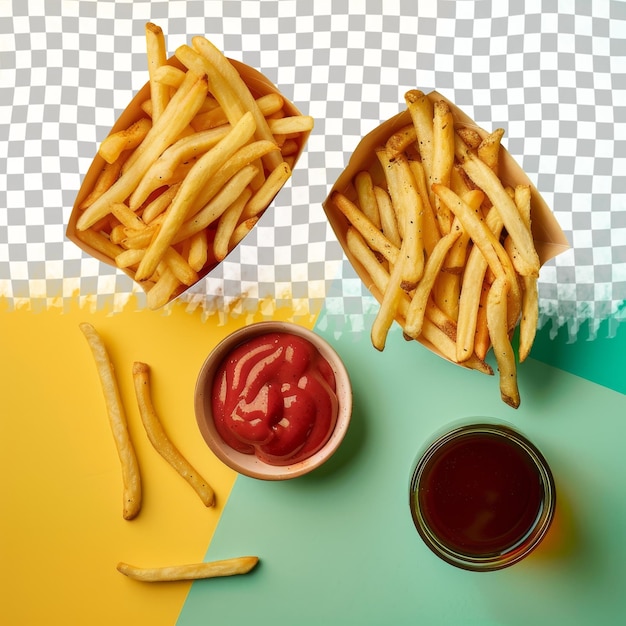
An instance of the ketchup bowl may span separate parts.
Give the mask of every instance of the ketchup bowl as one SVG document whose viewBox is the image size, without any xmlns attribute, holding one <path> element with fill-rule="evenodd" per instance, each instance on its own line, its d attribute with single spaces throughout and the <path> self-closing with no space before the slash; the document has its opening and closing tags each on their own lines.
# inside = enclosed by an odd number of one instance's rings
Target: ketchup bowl
<svg viewBox="0 0 626 626">
<path fill-rule="evenodd" d="M 310 472 L 321 465 L 333 455 L 343 440 L 350 421 L 352 409 L 352 390 L 349 375 L 341 359 L 333 348 L 316 333 L 294 323 L 269 321 L 251 324 L 230 334 L 213 349 L 201 367 L 195 390 L 195 413 L 199 429 L 208 446 L 221 461 L 240 474 L 263 480 L 282 480 L 294 478 Z"/>
</svg>

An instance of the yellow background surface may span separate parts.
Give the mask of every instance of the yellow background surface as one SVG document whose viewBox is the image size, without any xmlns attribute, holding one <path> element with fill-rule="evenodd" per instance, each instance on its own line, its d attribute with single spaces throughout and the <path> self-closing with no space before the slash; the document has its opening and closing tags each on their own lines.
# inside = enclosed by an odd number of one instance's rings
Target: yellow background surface
<svg viewBox="0 0 626 626">
<path fill-rule="evenodd" d="M 116 571 L 119 560 L 146 567 L 202 561 L 236 476 L 210 453 L 196 426 L 193 404 L 195 381 L 206 355 L 227 333 L 262 317 L 242 316 L 218 323 L 215 317 L 204 319 L 200 311 L 189 312 L 181 301 L 164 312 L 141 310 L 133 301 L 120 313 L 93 311 L 74 305 L 68 310 L 12 310 L 0 300 L 0 390 L 3 412 L 0 421 L 0 469 L 2 497 L 0 524 L 0 586 L 3 591 L 2 622 L 8 624 L 80 623 L 88 615 L 90 624 L 174 624 L 191 583 L 139 583 Z M 105 409 L 102 391 L 91 352 L 78 326 L 81 321 L 91 322 L 103 337 L 116 371 L 142 473 L 143 505 L 139 516 L 130 522 L 122 519 L 122 487 L 120 467 Z M 150 364 L 154 405 L 171 439 L 216 491 L 217 506 L 207 509 L 192 489 L 157 453 L 148 440 L 138 413 L 131 372 L 135 360 Z M 273 311 L 272 319 L 289 319 L 292 311 Z"/>
</svg>

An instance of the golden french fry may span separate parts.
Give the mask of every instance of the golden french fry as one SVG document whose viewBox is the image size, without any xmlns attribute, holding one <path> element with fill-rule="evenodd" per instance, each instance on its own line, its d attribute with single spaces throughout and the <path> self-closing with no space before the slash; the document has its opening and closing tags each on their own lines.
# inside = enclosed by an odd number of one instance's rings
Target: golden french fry
<svg viewBox="0 0 626 626">
<path fill-rule="evenodd" d="M 92 229 L 84 231 L 77 231 L 77 237 L 86 244 L 98 252 L 114 260 L 123 250 L 122 247 L 112 242 L 109 237 L 107 237 L 100 232 Z"/>
<path fill-rule="evenodd" d="M 411 119 L 416 131 L 417 141 L 426 178 L 428 190 L 432 181 L 433 149 L 433 105 L 429 98 L 422 92 L 418 90 L 410 90 L 405 95 L 405 100 Z"/>
<path fill-rule="evenodd" d="M 190 71 L 201 74 L 206 73 L 209 78 L 211 86 L 211 93 L 220 106 L 224 111 L 232 126 L 243 116 L 246 111 L 244 104 L 238 97 L 230 84 L 210 61 L 190 46 L 183 44 L 175 52 L 176 58 Z"/>
<path fill-rule="evenodd" d="M 217 261 L 222 261 L 230 251 L 229 243 L 234 232 L 240 220 L 244 208 L 249 200 L 249 194 L 242 194 L 234 203 L 229 206 L 223 214 L 219 217 L 217 225 L 213 247 L 214 255 Z"/>
<path fill-rule="evenodd" d="M 152 398 L 150 368 L 145 362 L 134 362 L 132 371 L 134 386 L 140 415 L 146 432 L 150 441 L 159 454 L 177 471 L 179 475 L 187 481 L 207 507 L 215 505 L 215 492 L 209 484 L 190 463 L 168 436 L 154 407 Z"/>
<path fill-rule="evenodd" d="M 420 337 L 428 342 L 450 361 L 455 361 L 456 348 L 453 338 L 454 334 L 449 327 L 452 322 L 444 316 L 429 302 Z M 347 232 L 347 244 L 348 248 L 358 262 L 361 263 L 371 278 L 375 287 L 383 294 L 387 291 L 389 280 L 389 274 L 379 262 L 374 254 L 358 231 L 350 226 Z M 403 326 L 410 304 L 410 298 L 405 292 L 401 292 L 398 297 L 397 321 Z M 493 376 L 493 371 L 490 366 L 473 355 L 461 365 Z"/>
<path fill-rule="evenodd" d="M 165 265 L 165 269 L 147 292 L 146 298 L 148 307 L 153 310 L 155 310 L 163 306 L 179 293 L 182 286 L 182 284 L 171 269 Z"/>
<path fill-rule="evenodd" d="M 118 268 L 129 268 L 135 266 L 140 262 L 143 257 L 145 253 L 145 249 L 126 249 L 115 257 L 115 261 Z"/>
<path fill-rule="evenodd" d="M 133 579 L 145 582 L 162 582 L 192 580 L 239 575 L 248 573 L 256 566 L 259 560 L 257 556 L 247 556 L 209 562 L 158 567 L 140 567 L 121 562 L 116 566 L 119 572 Z"/>
<path fill-rule="evenodd" d="M 249 113 L 244 115 L 232 129 L 229 134 L 198 160 L 184 181 L 166 213 L 165 218 L 155 237 L 148 248 L 137 270 L 135 277 L 137 281 L 145 280 L 153 273 L 186 217 L 190 206 L 196 198 L 205 184 L 217 171 L 221 165 L 252 137 L 255 127 L 253 116 Z"/>
<path fill-rule="evenodd" d="M 448 105 L 443 101 L 436 101 L 434 105 L 433 136 L 433 158 L 431 178 L 431 183 L 449 187 L 454 158 L 454 123 L 452 114 Z M 450 210 L 439 196 L 435 195 L 434 202 L 435 213 L 441 233 L 445 235 L 450 231 L 453 219 Z"/>
<path fill-rule="evenodd" d="M 358 205 L 361 210 L 379 230 L 381 227 L 381 218 L 377 201 L 374 192 L 373 183 L 371 175 L 368 171 L 361 171 L 356 174 L 353 182 L 357 195 Z"/>
<path fill-rule="evenodd" d="M 401 287 L 407 291 L 414 289 L 423 274 L 424 266 L 423 221 L 424 210 L 422 200 L 417 190 L 415 180 L 407 158 L 403 155 L 399 155 L 393 160 L 386 159 L 386 150 L 378 150 L 377 154 L 383 166 L 391 200 L 398 209 L 399 220 L 404 220 L 403 226 L 399 223 L 401 234 L 403 238 L 401 249 L 403 256 L 402 262 Z"/>
<path fill-rule="evenodd" d="M 488 264 L 479 247 L 476 246 L 470 251 L 464 273 L 459 302 L 459 312 L 457 320 L 457 359 L 462 361 L 474 353 L 478 319 L 482 291 Z M 487 228 L 492 232 L 495 238 L 499 239 L 503 224 L 498 211 L 490 211 L 486 219 Z"/>
<path fill-rule="evenodd" d="M 514 352 L 508 334 L 507 314 L 506 309 L 508 284 L 506 278 L 496 278 L 490 289 L 487 301 L 487 324 L 499 372 L 501 397 L 504 402 L 514 408 L 518 408 L 520 403 L 520 397 L 517 380 L 517 375 Z"/>
<path fill-rule="evenodd" d="M 121 466 L 123 483 L 123 519 L 131 520 L 137 516 L 141 509 L 142 497 L 141 478 L 137 458 L 128 428 L 127 420 L 114 368 L 103 340 L 93 325 L 83 322 L 79 326 L 88 343 L 92 353 L 102 388 L 107 412 Z"/>
<path fill-rule="evenodd" d="M 172 243 L 175 244 L 180 242 L 212 224 L 235 202 L 239 200 L 244 193 L 247 202 L 252 194 L 248 186 L 256 174 L 256 167 L 253 165 L 248 165 L 238 172 L 227 182 L 216 196 L 199 212 L 191 218 L 184 222 L 180 229 L 177 233 Z"/>
<path fill-rule="evenodd" d="M 411 160 L 410 164 L 415 180 L 418 193 L 422 200 L 423 208 L 423 220 L 422 218 L 424 248 L 427 255 L 430 255 L 441 236 L 441 234 L 430 199 L 430 195 L 426 185 L 426 179 L 423 164 L 419 161 Z"/>
<path fill-rule="evenodd" d="M 491 285 L 490 281 L 485 279 L 482 286 L 476 318 L 474 342 L 474 353 L 478 358 L 485 359 L 488 352 L 491 347 L 489 332 L 487 321 L 487 302 Z"/>
<path fill-rule="evenodd" d="M 101 143 L 98 152 L 106 162 L 112 164 L 117 160 L 123 151 L 135 149 L 144 139 L 152 126 L 152 121 L 147 118 L 141 118 L 127 128 L 108 135 Z"/>
<path fill-rule="evenodd" d="M 538 322 L 538 290 L 537 277 L 531 276 L 522 277 L 524 287 L 522 293 L 519 345 L 519 361 L 523 362 L 529 354 L 535 338 Z M 531 193 L 529 185 L 518 185 L 515 189 L 514 200 L 526 225 L 530 228 L 530 211 Z"/>
<path fill-rule="evenodd" d="M 155 68 L 152 75 L 154 81 L 171 88 L 178 89 L 184 80 L 185 76 L 185 72 L 182 70 L 166 63 Z"/>
<path fill-rule="evenodd" d="M 234 153 L 218 170 L 202 189 L 187 214 L 188 217 L 192 216 L 205 207 L 212 199 L 226 184 L 234 175 L 248 165 L 260 161 L 261 158 L 272 151 L 277 152 L 277 148 L 273 142 L 262 140 L 253 142 L 243 146 Z M 257 175 L 261 165 L 260 162 L 257 168 Z"/>
<path fill-rule="evenodd" d="M 395 132 L 386 142 L 385 147 L 391 160 L 399 154 L 403 153 L 412 145 L 417 141 L 417 135 L 414 124 L 410 124 Z"/>
<path fill-rule="evenodd" d="M 500 243 L 486 224 L 478 210 L 473 210 L 463 199 L 458 197 L 449 188 L 435 183 L 433 187 L 435 194 L 441 198 L 460 221 L 464 228 L 469 234 L 473 242 L 480 250 L 496 277 L 502 277 L 506 273 L 502 265 L 508 260 L 508 256 Z"/>
<path fill-rule="evenodd" d="M 239 224 L 234 231 L 229 243 L 229 247 L 231 250 L 235 248 L 252 229 L 259 219 L 260 218 L 255 216 L 247 219 Z"/>
<path fill-rule="evenodd" d="M 227 114 L 218 103 L 218 107 L 212 107 L 207 111 L 201 112 L 192 120 L 191 125 L 197 132 L 227 124 L 229 121 Z M 264 117 L 270 116 L 281 110 L 284 104 L 284 100 L 281 95 L 274 93 L 270 93 L 257 99 L 256 102 Z"/>
<path fill-rule="evenodd" d="M 314 121 L 312 117 L 307 115 L 294 115 L 281 118 L 282 119 L 268 119 L 267 123 L 272 134 L 287 135 L 295 133 L 297 134 L 309 132 L 314 128 Z"/>
<path fill-rule="evenodd" d="M 171 184 L 171 180 L 177 168 L 195 157 L 201 156 L 227 136 L 232 128 L 228 125 L 209 130 L 195 133 L 178 140 L 160 155 L 149 168 L 131 195 L 129 205 L 135 209 L 143 204 L 150 194 L 165 183 Z"/>
<path fill-rule="evenodd" d="M 168 86 L 156 80 L 155 75 L 156 70 L 167 63 L 167 58 L 164 34 L 161 27 L 153 23 L 148 22 L 145 27 L 147 57 L 150 86 L 150 98 L 152 102 L 152 119 L 155 123 L 163 113 L 167 105 L 169 98 L 169 90 Z"/>
<path fill-rule="evenodd" d="M 145 228 L 145 224 L 140 216 L 123 203 L 113 203 L 111 206 L 111 214 L 116 217 L 123 226 L 133 229 L 141 229 Z"/>
<path fill-rule="evenodd" d="M 189 286 L 197 282 L 199 278 L 197 272 L 192 268 L 184 257 L 172 247 L 169 247 L 164 254 L 163 259 L 179 281 L 183 284 Z"/>
<path fill-rule="evenodd" d="M 204 268 L 208 261 L 208 252 L 209 248 L 208 243 L 208 238 L 206 230 L 202 230 L 192 235 L 187 239 L 189 242 L 188 263 L 195 271 L 200 272 Z"/>
<path fill-rule="evenodd" d="M 523 276 L 538 276 L 540 264 L 530 228 L 524 222 L 513 200 L 508 194 L 499 178 L 489 166 L 468 150 L 461 151 L 462 167 L 474 182 L 489 198 L 491 202 L 501 215 L 506 229 L 520 253 L 515 260 L 515 267 L 518 273 Z"/>
<path fill-rule="evenodd" d="M 467 145 L 469 147 L 477 150 L 482 141 L 481 135 L 477 131 L 476 129 L 464 126 L 459 127 L 455 130 L 461 138 Z"/>
<path fill-rule="evenodd" d="M 418 220 L 416 215 L 419 211 L 418 204 L 411 206 L 407 205 L 405 213 L 405 234 L 397 260 L 390 275 L 387 287 L 383 295 L 381 304 L 371 328 L 371 340 L 375 348 L 382 351 L 385 345 L 388 332 L 397 314 L 399 303 L 403 294 L 407 290 L 407 282 L 412 281 L 415 275 L 416 256 L 421 256 L 422 263 L 416 283 L 423 274 L 423 247 L 415 245 L 419 238 L 416 225 Z M 420 204 L 419 195 L 415 192 L 415 200 Z"/>
<path fill-rule="evenodd" d="M 281 143 L 277 141 L 279 143 L 283 157 L 295 156 L 298 152 L 300 148 L 300 145 L 297 140 L 293 139 L 287 139 Z"/>
<path fill-rule="evenodd" d="M 462 280 L 467 261 L 468 249 L 471 240 L 469 234 L 464 229 L 461 234 L 451 247 L 446 258 L 441 271 L 434 286 L 434 297 L 439 306 L 453 319 L 458 319 L 460 293 Z M 481 205 L 484 195 L 480 190 L 468 191 L 462 198 L 471 209 L 478 209 Z"/>
<path fill-rule="evenodd" d="M 404 332 L 411 337 L 416 339 L 420 335 L 426 310 L 427 302 L 430 296 L 442 266 L 450 249 L 464 231 L 456 219 L 449 232 L 440 239 L 426 262 L 424 272 L 415 289 L 406 317 Z"/>
<path fill-rule="evenodd" d="M 379 186 L 374 186 L 373 190 L 381 223 L 381 229 L 383 233 L 391 243 L 399 249 L 401 245 L 401 239 L 398 226 L 396 213 L 391 202 L 391 198 L 386 190 Z"/>
<path fill-rule="evenodd" d="M 243 221 L 259 215 L 263 212 L 291 176 L 292 172 L 287 162 L 283 162 L 269 174 L 259 189 L 257 189 L 246 205 L 242 214 L 241 219 Z"/>
<path fill-rule="evenodd" d="M 163 114 L 151 128 L 143 142 L 133 152 L 134 157 L 143 148 L 142 152 L 134 161 L 131 167 L 123 172 L 113 185 L 82 213 L 77 221 L 76 228 L 80 231 L 87 229 L 101 218 L 109 213 L 111 204 L 115 202 L 122 202 L 130 195 L 152 163 L 177 137 L 199 107 L 208 90 L 207 76 L 198 77 L 188 72 L 189 77 L 172 98 Z"/>
<path fill-rule="evenodd" d="M 392 264 L 396 264 L 400 252 L 398 248 L 391 243 L 379 229 L 364 215 L 362 211 L 342 193 L 337 192 L 332 196 L 331 200 L 352 225 L 359 231 L 368 242 L 368 245 L 378 252 Z"/>
<path fill-rule="evenodd" d="M 157 226 L 154 221 L 144 229 L 140 230 L 126 230 L 124 239 L 120 243 L 124 249 L 146 249 L 152 240 L 157 230 Z"/>
<path fill-rule="evenodd" d="M 260 110 L 254 98 L 238 72 L 223 54 L 208 40 L 201 36 L 192 37 L 192 47 L 213 64 L 217 71 L 227 82 L 247 111 L 251 112 L 256 123 L 255 136 L 257 140 L 262 140 L 274 141 L 273 135 L 263 114 Z M 281 154 L 273 151 L 264 156 L 264 164 L 270 172 L 277 167 L 282 159 Z"/>
<path fill-rule="evenodd" d="M 478 156 L 483 162 L 487 164 L 494 173 L 498 174 L 499 166 L 500 147 L 502 138 L 504 134 L 504 129 L 500 128 L 495 130 L 482 140 L 477 149 Z"/>
<path fill-rule="evenodd" d="M 179 182 L 170 186 L 161 193 L 144 207 L 141 218 L 145 224 L 151 224 L 160 215 L 162 215 L 172 201 L 178 191 L 181 183 Z"/>
<path fill-rule="evenodd" d="M 118 178 L 124 163 L 130 153 L 122 153 L 114 163 L 105 163 L 100 173 L 97 178 L 93 188 L 79 206 L 79 210 L 83 211 L 112 186 Z"/>
<path fill-rule="evenodd" d="M 405 239 L 398 258 L 389 277 L 388 283 L 383 295 L 381 303 L 371 328 L 371 340 L 374 347 L 380 351 L 384 349 L 388 333 L 391 326 L 397 315 L 399 304 L 405 292 L 402 288 L 402 278 L 406 244 L 407 240 Z"/>
</svg>

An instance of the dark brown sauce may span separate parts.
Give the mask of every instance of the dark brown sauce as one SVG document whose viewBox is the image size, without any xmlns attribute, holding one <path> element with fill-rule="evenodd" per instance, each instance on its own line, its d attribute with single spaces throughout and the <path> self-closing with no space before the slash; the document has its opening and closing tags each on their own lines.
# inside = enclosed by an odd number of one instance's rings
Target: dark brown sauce
<svg viewBox="0 0 626 626">
<path fill-rule="evenodd" d="M 491 433 L 467 433 L 450 441 L 433 455 L 424 468 L 418 495 L 419 505 L 426 523 L 440 542 L 455 552 L 473 556 L 501 554 L 524 542 L 541 512 L 544 495 L 540 474 L 533 461 L 522 447 L 504 436 Z"/>
</svg>

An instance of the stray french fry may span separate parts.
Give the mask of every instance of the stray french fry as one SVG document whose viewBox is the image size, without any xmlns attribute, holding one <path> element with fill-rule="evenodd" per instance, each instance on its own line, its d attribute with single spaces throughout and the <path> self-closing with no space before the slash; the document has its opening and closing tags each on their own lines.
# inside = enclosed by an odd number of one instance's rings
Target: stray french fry
<svg viewBox="0 0 626 626">
<path fill-rule="evenodd" d="M 122 470 L 123 488 L 123 518 L 129 521 L 137 516 L 141 509 L 142 497 L 141 478 L 137 458 L 128 428 L 126 415 L 120 393 L 114 368 L 103 340 L 93 325 L 83 322 L 79 326 L 88 343 L 93 355 L 104 396 L 106 408 Z"/>
<path fill-rule="evenodd" d="M 259 561 L 257 556 L 247 556 L 209 562 L 159 567 L 138 567 L 122 562 L 118 563 L 117 570 L 121 573 L 136 580 L 146 582 L 164 582 L 194 580 L 237 575 L 246 574 L 256 566 Z"/>
<path fill-rule="evenodd" d="M 150 369 L 147 364 L 140 362 L 134 362 L 132 371 L 134 384 L 140 415 L 147 434 L 150 441 L 159 454 L 187 481 L 207 507 L 213 506 L 215 502 L 215 492 L 209 484 L 189 462 L 172 442 L 166 432 L 154 407 L 152 399 Z"/>
</svg>

